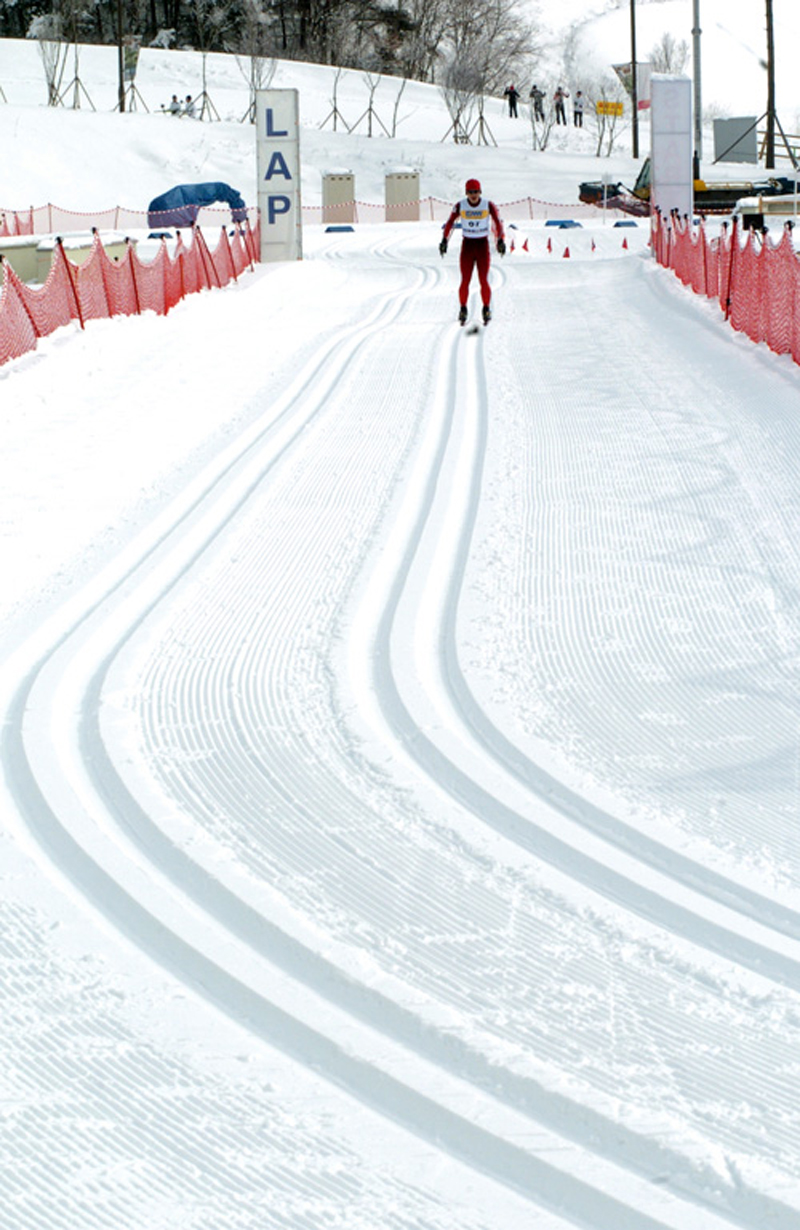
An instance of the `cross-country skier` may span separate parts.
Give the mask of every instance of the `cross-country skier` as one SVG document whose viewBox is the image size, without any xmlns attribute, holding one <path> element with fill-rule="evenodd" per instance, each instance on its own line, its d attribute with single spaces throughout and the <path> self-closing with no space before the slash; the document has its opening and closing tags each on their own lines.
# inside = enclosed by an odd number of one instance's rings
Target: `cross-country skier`
<svg viewBox="0 0 800 1230">
<path fill-rule="evenodd" d="M 514 84 L 510 84 L 505 90 L 503 95 L 508 99 L 509 117 L 517 117 L 518 113 L 517 106 L 520 95 Z"/>
<path fill-rule="evenodd" d="M 491 289 L 489 284 L 490 252 L 489 235 L 493 232 L 498 253 L 503 256 L 506 250 L 503 225 L 496 206 L 492 201 L 483 198 L 480 181 L 470 178 L 465 185 L 466 196 L 455 204 L 443 228 L 443 236 L 439 246 L 440 253 L 443 257 L 447 250 L 449 238 L 457 220 L 461 221 L 462 241 L 460 257 L 461 282 L 459 288 L 459 323 L 464 324 L 467 318 L 467 304 L 473 269 L 477 266 L 481 292 L 483 321 L 487 324 L 491 318 Z"/>
</svg>

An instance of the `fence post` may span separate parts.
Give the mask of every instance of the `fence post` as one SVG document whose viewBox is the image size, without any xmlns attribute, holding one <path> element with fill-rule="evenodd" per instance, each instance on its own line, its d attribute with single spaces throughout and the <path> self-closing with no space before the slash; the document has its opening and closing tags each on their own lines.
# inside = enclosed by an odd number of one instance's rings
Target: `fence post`
<svg viewBox="0 0 800 1230">
<path fill-rule="evenodd" d="M 81 329 L 85 328 L 74 272 L 71 264 L 64 251 L 61 237 L 56 237 L 56 246 L 66 269 L 68 278 L 72 292 Z"/>
<path fill-rule="evenodd" d="M 210 288 L 213 284 L 208 274 L 206 266 L 206 260 L 210 263 L 211 267 L 217 287 L 219 288 L 221 284 L 212 255 L 206 243 L 201 228 L 198 226 L 193 228 L 195 237 L 204 267 L 207 283 Z"/>
<path fill-rule="evenodd" d="M 243 241 L 245 250 L 251 270 L 253 269 L 255 258 L 255 246 L 253 242 L 249 219 L 249 216 L 244 222 L 239 224 L 239 229 L 240 235 Z"/>
<path fill-rule="evenodd" d="M 229 259 L 234 283 L 238 283 L 238 279 L 234 263 L 226 226 L 223 224 L 221 231 L 221 238 L 224 242 L 227 249 L 228 259 Z"/>
<path fill-rule="evenodd" d="M 135 263 L 136 255 L 135 250 L 129 237 L 126 237 L 125 242 L 128 249 L 128 261 L 130 269 L 136 313 L 141 314 L 140 302 L 137 282 L 135 270 Z"/>
<path fill-rule="evenodd" d="M 736 214 L 732 218 L 730 242 L 731 246 L 725 302 L 724 319 L 728 322 L 730 315 L 732 294 L 733 272 L 736 251 L 738 247 L 737 220 Z"/>
<path fill-rule="evenodd" d="M 101 261 L 100 267 L 101 279 L 103 287 L 106 310 L 108 317 L 112 315 L 108 291 L 105 267 L 106 254 L 105 249 L 100 241 L 99 232 L 97 227 L 92 227 L 92 233 L 96 247 L 101 249 L 98 259 Z"/>
<path fill-rule="evenodd" d="M 209 287 L 211 284 L 206 263 L 206 255 L 203 249 L 204 245 L 200 241 L 201 232 L 195 223 L 191 223 L 192 243 L 194 248 L 195 246 L 199 255 L 206 287 Z"/>
<path fill-rule="evenodd" d="M 784 242 L 790 250 L 790 258 L 793 275 L 791 289 L 791 319 L 792 323 L 790 351 L 794 363 L 800 362 L 800 349 L 798 345 L 798 319 L 797 315 L 798 283 L 800 279 L 800 265 L 793 243 L 792 234 L 794 227 L 794 222 L 790 220 L 784 223 Z"/>
</svg>

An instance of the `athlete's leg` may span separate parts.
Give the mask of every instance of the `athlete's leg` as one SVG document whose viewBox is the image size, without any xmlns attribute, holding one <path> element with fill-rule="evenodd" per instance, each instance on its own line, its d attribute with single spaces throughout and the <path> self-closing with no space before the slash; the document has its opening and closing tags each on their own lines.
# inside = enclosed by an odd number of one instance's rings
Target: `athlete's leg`
<svg viewBox="0 0 800 1230">
<path fill-rule="evenodd" d="M 461 283 L 459 289 L 459 301 L 461 306 L 466 306 L 468 299 L 470 282 L 477 255 L 476 250 L 479 246 L 474 240 L 466 239 L 462 243 L 460 258 Z"/>
<path fill-rule="evenodd" d="M 489 282 L 490 256 L 489 239 L 480 242 L 480 246 L 476 255 L 476 260 L 481 292 L 482 303 L 486 306 L 490 304 L 491 298 L 491 288 Z"/>
</svg>

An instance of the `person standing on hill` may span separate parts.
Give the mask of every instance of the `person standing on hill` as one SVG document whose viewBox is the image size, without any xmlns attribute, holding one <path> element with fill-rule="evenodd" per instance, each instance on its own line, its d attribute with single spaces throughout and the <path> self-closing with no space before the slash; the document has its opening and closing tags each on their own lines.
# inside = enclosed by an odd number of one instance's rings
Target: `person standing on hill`
<svg viewBox="0 0 800 1230">
<path fill-rule="evenodd" d="M 584 100 L 583 99 L 582 91 L 578 90 L 575 95 L 573 101 L 573 105 L 574 127 L 583 127 Z"/>
<path fill-rule="evenodd" d="M 517 108 L 517 103 L 520 96 L 514 84 L 510 84 L 504 91 L 504 97 L 508 99 L 509 117 L 517 117 L 518 113 Z"/>
<path fill-rule="evenodd" d="M 530 92 L 530 97 L 533 103 L 534 113 L 534 119 L 545 121 L 545 116 L 543 106 L 545 95 L 544 91 L 534 83 Z"/>
<path fill-rule="evenodd" d="M 503 225 L 496 206 L 493 202 L 483 197 L 481 185 L 477 179 L 468 179 L 465 186 L 465 197 L 454 205 L 443 229 L 443 236 L 439 246 L 440 253 L 443 257 L 447 251 L 448 241 L 456 222 L 460 221 L 462 232 L 462 243 L 460 257 L 461 281 L 459 287 L 459 323 L 463 325 L 467 319 L 467 303 L 473 270 L 477 267 L 482 303 L 482 316 L 485 325 L 491 320 L 491 288 L 489 284 L 490 254 L 490 234 L 494 234 L 497 251 L 502 257 L 506 250 Z"/>
<path fill-rule="evenodd" d="M 553 100 L 555 110 L 556 124 L 560 124 L 567 125 L 565 106 L 565 101 L 568 96 L 568 92 L 563 87 L 559 86 L 554 93 Z"/>
</svg>

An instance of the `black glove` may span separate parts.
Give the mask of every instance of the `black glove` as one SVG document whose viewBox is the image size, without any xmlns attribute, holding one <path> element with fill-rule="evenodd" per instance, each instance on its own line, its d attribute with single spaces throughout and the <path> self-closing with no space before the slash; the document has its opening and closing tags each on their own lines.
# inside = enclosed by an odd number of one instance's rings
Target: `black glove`
<svg viewBox="0 0 800 1230">
<path fill-rule="evenodd" d="M 501 237 L 497 242 L 497 251 L 501 257 L 505 255 L 506 251 L 506 245 L 504 240 Z"/>
<path fill-rule="evenodd" d="M 439 245 L 439 250 L 442 257 L 446 254 L 448 246 L 448 242 L 446 238 L 443 237 Z"/>
</svg>

